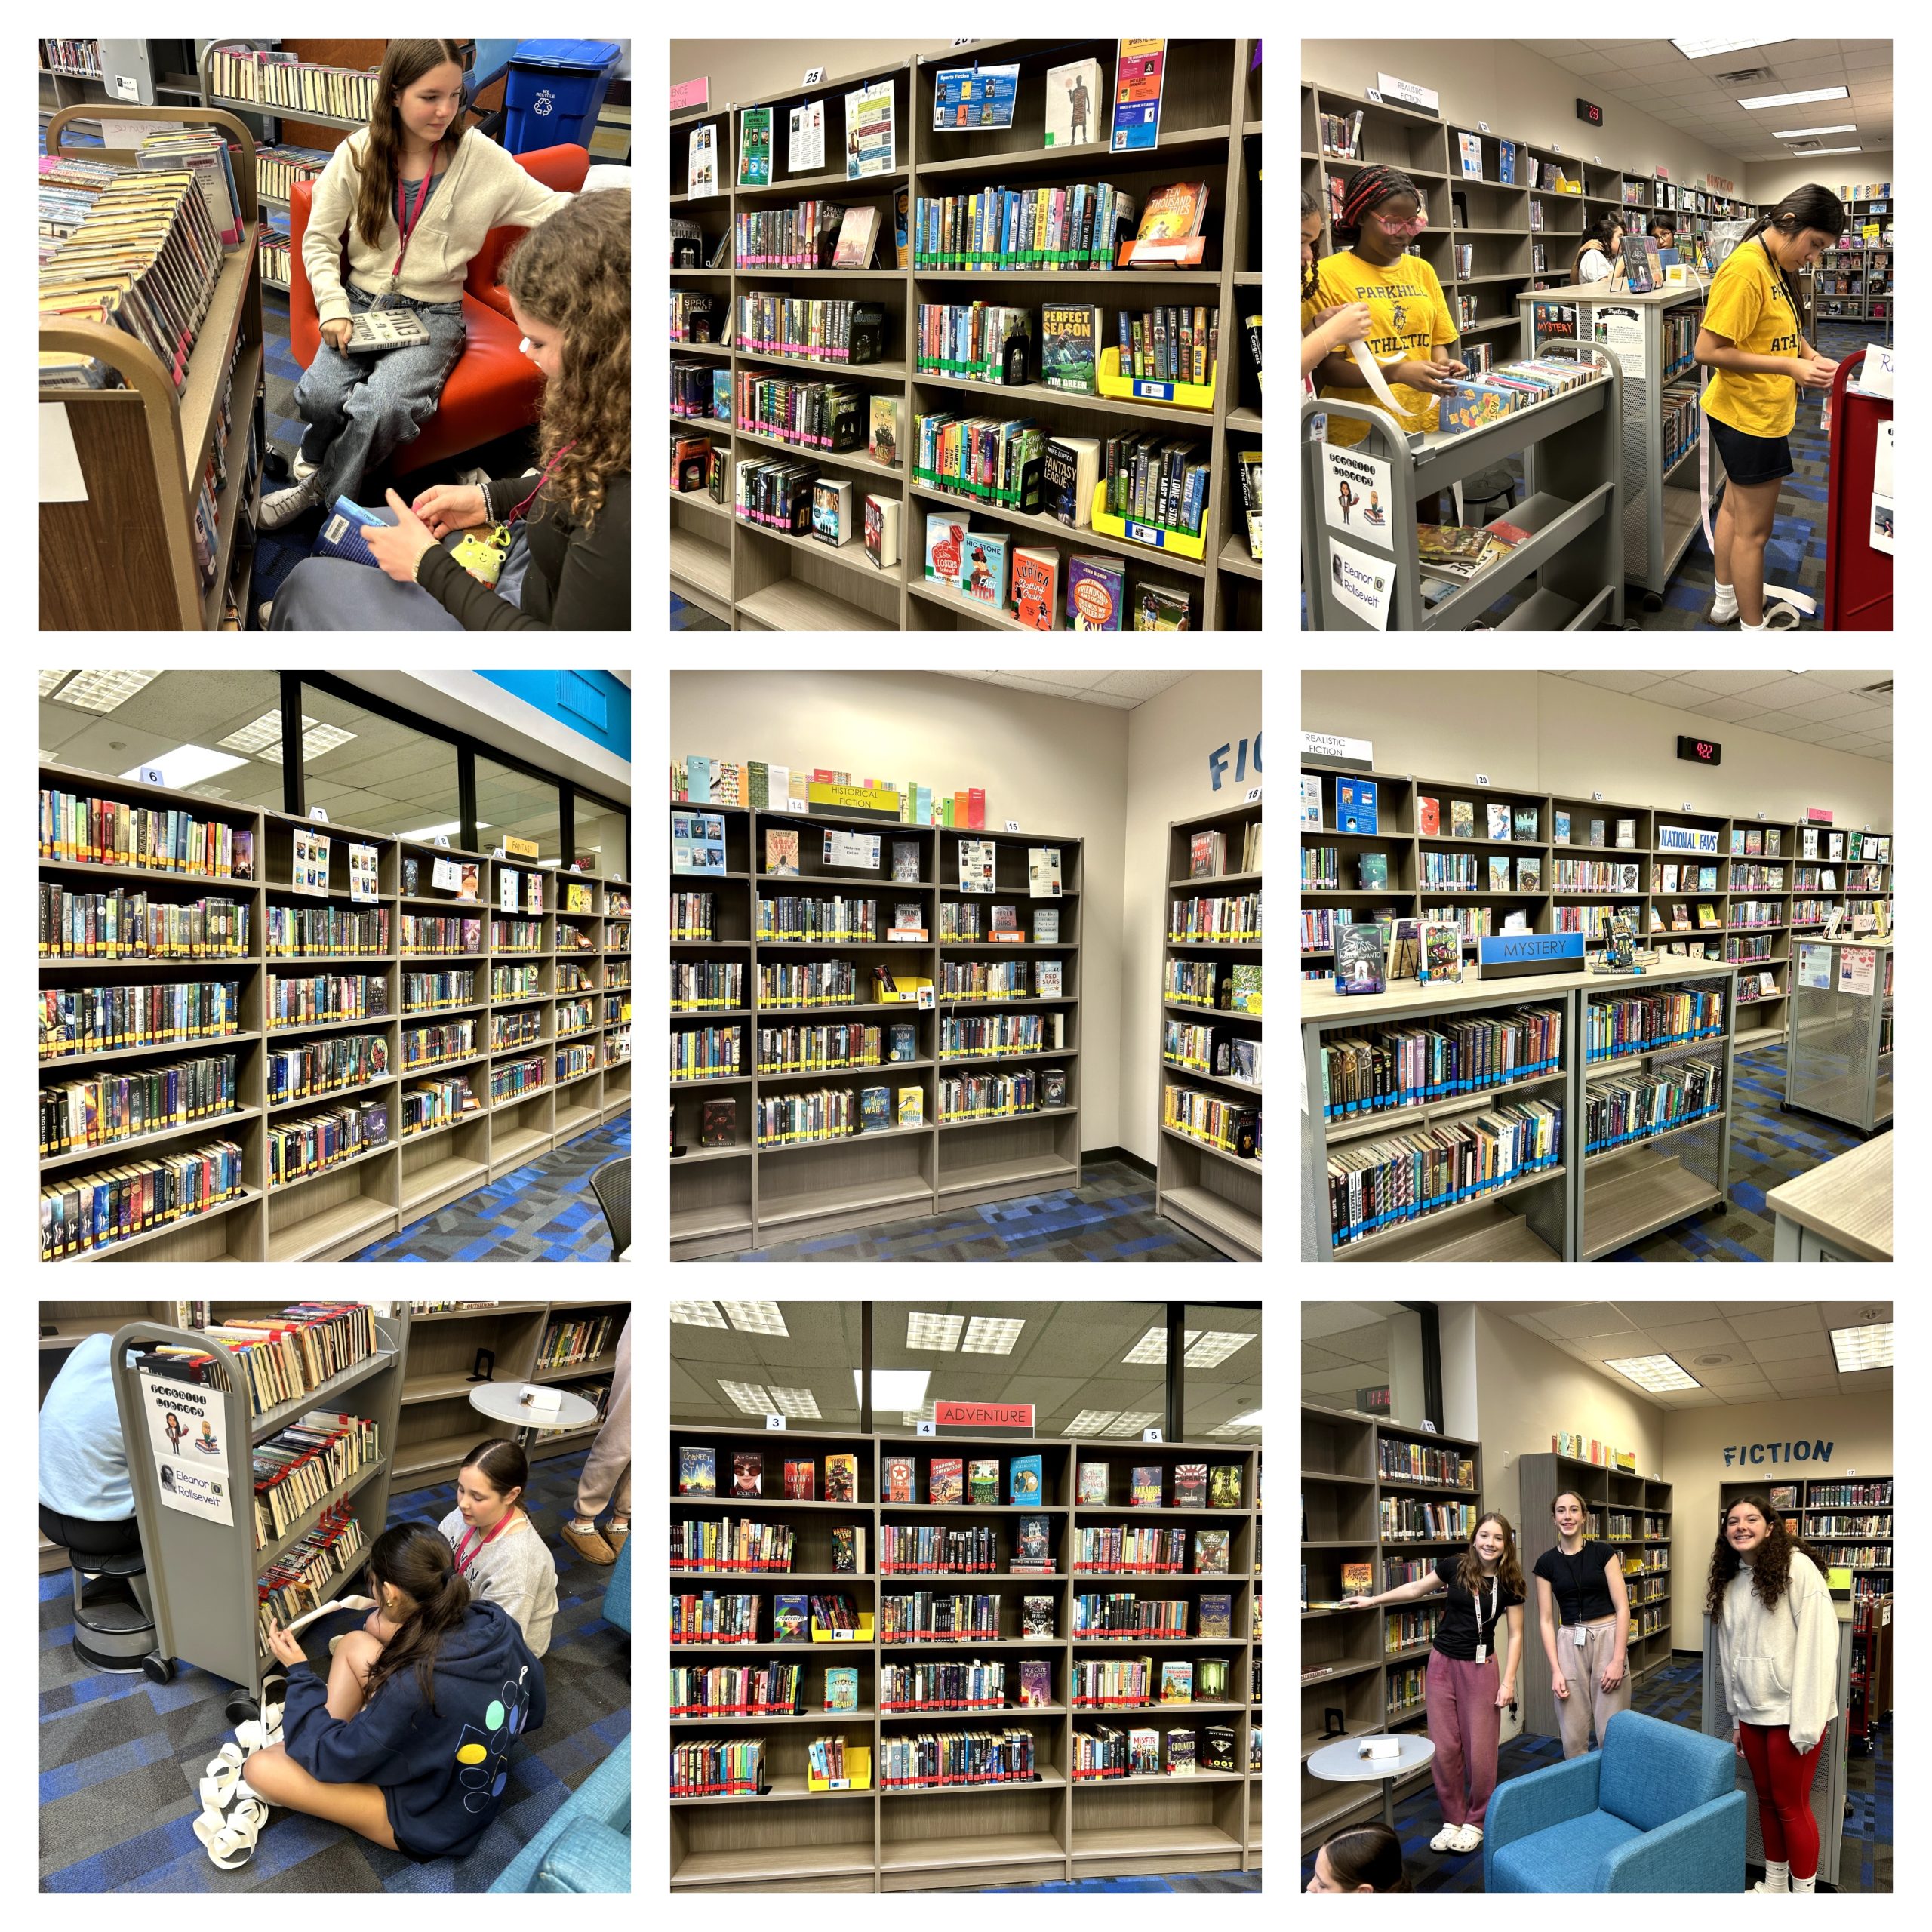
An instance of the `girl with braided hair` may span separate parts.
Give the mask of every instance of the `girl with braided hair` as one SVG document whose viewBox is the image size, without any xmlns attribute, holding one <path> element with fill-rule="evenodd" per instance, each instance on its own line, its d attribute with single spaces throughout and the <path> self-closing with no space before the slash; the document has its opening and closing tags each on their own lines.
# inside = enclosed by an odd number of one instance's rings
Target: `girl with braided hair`
<svg viewBox="0 0 1932 1932">
<path fill-rule="evenodd" d="M 1315 393 L 1310 378 L 1334 350 L 1346 349 L 1348 343 L 1365 339 L 1375 325 L 1367 303 L 1357 301 L 1317 313 L 1313 328 L 1306 328 L 1302 344 L 1301 364 L 1304 393 Z M 1315 249 L 1321 238 L 1321 207 L 1315 196 L 1304 189 L 1302 195 L 1302 226 L 1301 292 L 1304 300 L 1315 294 L 1317 281 Z"/>
</svg>

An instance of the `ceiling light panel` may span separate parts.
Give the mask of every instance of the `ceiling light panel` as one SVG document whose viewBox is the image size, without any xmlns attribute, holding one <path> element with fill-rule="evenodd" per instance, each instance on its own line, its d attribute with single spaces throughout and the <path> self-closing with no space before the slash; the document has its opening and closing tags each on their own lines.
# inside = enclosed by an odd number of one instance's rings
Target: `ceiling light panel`
<svg viewBox="0 0 1932 1932">
<path fill-rule="evenodd" d="M 1237 1331 L 1202 1331 L 1198 1340 L 1191 1340 L 1183 1358 L 1187 1365 L 1202 1368 L 1214 1367 L 1226 1360 L 1255 1338 L 1251 1334 Z"/>
<path fill-rule="evenodd" d="M 961 1352 L 1004 1355 L 1011 1352 L 1026 1324 L 1025 1320 L 974 1316 L 968 1324 Z"/>
<path fill-rule="evenodd" d="M 1645 1389 L 1657 1392 L 1700 1388 L 1703 1386 L 1669 1355 L 1660 1355 L 1604 1361 L 1602 1366 L 1620 1373 Z"/>
<path fill-rule="evenodd" d="M 1133 1349 L 1121 1358 L 1124 1363 L 1164 1364 L 1166 1359 L 1166 1340 L 1164 1327 L 1155 1327 L 1149 1329 Z M 1185 1331 L 1184 1346 L 1189 1348 L 1198 1340 L 1201 1331 Z"/>
<path fill-rule="evenodd" d="M 1069 1435 L 1097 1435 L 1106 1432 L 1107 1426 L 1117 1419 L 1119 1412 L 1081 1410 L 1066 1426 L 1062 1433 Z"/>
<path fill-rule="evenodd" d="M 1119 1437 L 1137 1437 L 1146 1429 L 1158 1426 L 1161 1419 L 1160 1411 L 1118 1412 L 1106 1426 L 1094 1432 L 1103 1435 Z"/>
<path fill-rule="evenodd" d="M 38 695 L 44 699 L 51 696 L 63 681 L 73 674 L 70 670 L 42 670 L 38 674 Z"/>
<path fill-rule="evenodd" d="M 673 1301 L 670 1305 L 670 1321 L 674 1324 L 693 1325 L 722 1329 L 728 1326 L 715 1303 L 707 1300 Z"/>
<path fill-rule="evenodd" d="M 55 701 L 99 713 L 110 713 L 162 674 L 158 670 L 82 671 L 75 674 L 72 681 L 60 689 Z"/>
<path fill-rule="evenodd" d="M 167 785 L 171 789 L 186 789 L 213 776 L 246 764 L 245 758 L 192 743 L 185 743 L 144 760 L 145 766 L 158 766 L 165 772 Z M 139 764 L 118 775 L 125 780 L 139 780 L 144 766 Z"/>
<path fill-rule="evenodd" d="M 1848 89 L 1842 85 L 1825 88 L 1739 99 L 1737 104 L 1747 111 L 1799 105 L 1815 101 L 1849 98 Z"/>
<path fill-rule="evenodd" d="M 778 1413 L 772 1406 L 768 1392 L 762 1386 L 721 1380 L 718 1384 L 721 1391 L 737 1408 L 745 1414 L 761 1416 Z"/>
<path fill-rule="evenodd" d="M 908 1311 L 906 1343 L 909 1349 L 949 1352 L 958 1349 L 960 1335 L 965 1324 L 965 1318 L 955 1315 Z"/>
<path fill-rule="evenodd" d="M 923 1369 L 873 1370 L 872 1383 L 872 1405 L 875 1411 L 915 1411 L 927 1403 L 931 1372 Z M 863 1370 L 852 1370 L 855 1403 L 861 1400 Z"/>
<path fill-rule="evenodd" d="M 783 1388 L 773 1385 L 768 1392 L 774 1407 L 774 1412 L 792 1418 L 821 1419 L 821 1412 L 811 1390 L 804 1389 Z"/>
<path fill-rule="evenodd" d="M 731 1325 L 741 1332 L 789 1337 L 789 1332 L 777 1303 L 761 1300 L 742 1301 L 730 1300 L 721 1304 Z"/>
<path fill-rule="evenodd" d="M 935 1420 L 936 1401 L 927 1402 L 919 1408 L 906 1410 L 901 1412 L 902 1426 L 912 1427 L 921 1422 L 929 1422 Z"/>
<path fill-rule="evenodd" d="M 1839 1371 L 1858 1371 L 1894 1365 L 1893 1324 L 1890 1322 L 1865 1327 L 1831 1330 L 1830 1334 Z"/>
<path fill-rule="evenodd" d="M 223 748 L 251 755 L 260 754 L 268 746 L 278 745 L 281 734 L 281 716 L 278 710 L 266 712 L 260 718 L 217 741 Z M 305 727 L 317 721 L 305 716 Z"/>
</svg>

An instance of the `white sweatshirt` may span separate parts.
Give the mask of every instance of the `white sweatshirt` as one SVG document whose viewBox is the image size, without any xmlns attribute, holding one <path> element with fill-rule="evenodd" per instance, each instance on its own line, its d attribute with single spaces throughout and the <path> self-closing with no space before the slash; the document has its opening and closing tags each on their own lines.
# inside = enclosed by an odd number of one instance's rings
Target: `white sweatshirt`
<svg viewBox="0 0 1932 1932">
<path fill-rule="evenodd" d="M 1760 1725 L 1789 1727 L 1792 1749 L 1801 1755 L 1817 1743 L 1839 1708 L 1834 1694 L 1838 1648 L 1837 1617 L 1826 1582 L 1816 1566 L 1800 1551 L 1791 1555 L 1788 1590 L 1774 1608 L 1767 1609 L 1753 1592 L 1750 1565 L 1743 1564 L 1728 1586 L 1721 1609 L 1719 1641 L 1726 1706 L 1733 1719 Z"/>
</svg>

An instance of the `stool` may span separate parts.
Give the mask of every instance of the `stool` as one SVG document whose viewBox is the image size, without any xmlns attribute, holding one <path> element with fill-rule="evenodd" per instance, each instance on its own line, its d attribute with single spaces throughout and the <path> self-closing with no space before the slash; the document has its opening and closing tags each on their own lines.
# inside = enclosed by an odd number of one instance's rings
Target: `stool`
<svg viewBox="0 0 1932 1932">
<path fill-rule="evenodd" d="M 1478 472 L 1462 481 L 1465 515 L 1472 525 L 1490 521 L 1496 513 L 1488 506 L 1500 501 L 1509 508 L 1514 508 L 1515 480 L 1506 467 L 1497 466 Z"/>
<path fill-rule="evenodd" d="M 156 1628 L 146 1601 L 144 1556 L 138 1549 L 119 1554 L 91 1556 L 69 1551 L 69 1559 L 73 1578 L 75 1654 L 85 1663 L 96 1670 L 125 1674 L 154 1671 L 149 1661 L 158 1641 Z"/>
</svg>

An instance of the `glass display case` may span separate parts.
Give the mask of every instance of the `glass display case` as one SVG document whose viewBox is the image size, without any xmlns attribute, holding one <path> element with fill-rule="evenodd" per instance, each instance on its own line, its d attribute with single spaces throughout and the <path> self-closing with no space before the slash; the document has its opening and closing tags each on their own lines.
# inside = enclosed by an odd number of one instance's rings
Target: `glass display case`
<svg viewBox="0 0 1932 1932">
<path fill-rule="evenodd" d="M 1887 939 L 1832 937 L 1799 940 L 1788 1041 L 1785 1107 L 1817 1113 L 1856 1128 L 1867 1137 L 1890 1123 L 1892 1112 L 1892 943 Z"/>
</svg>

